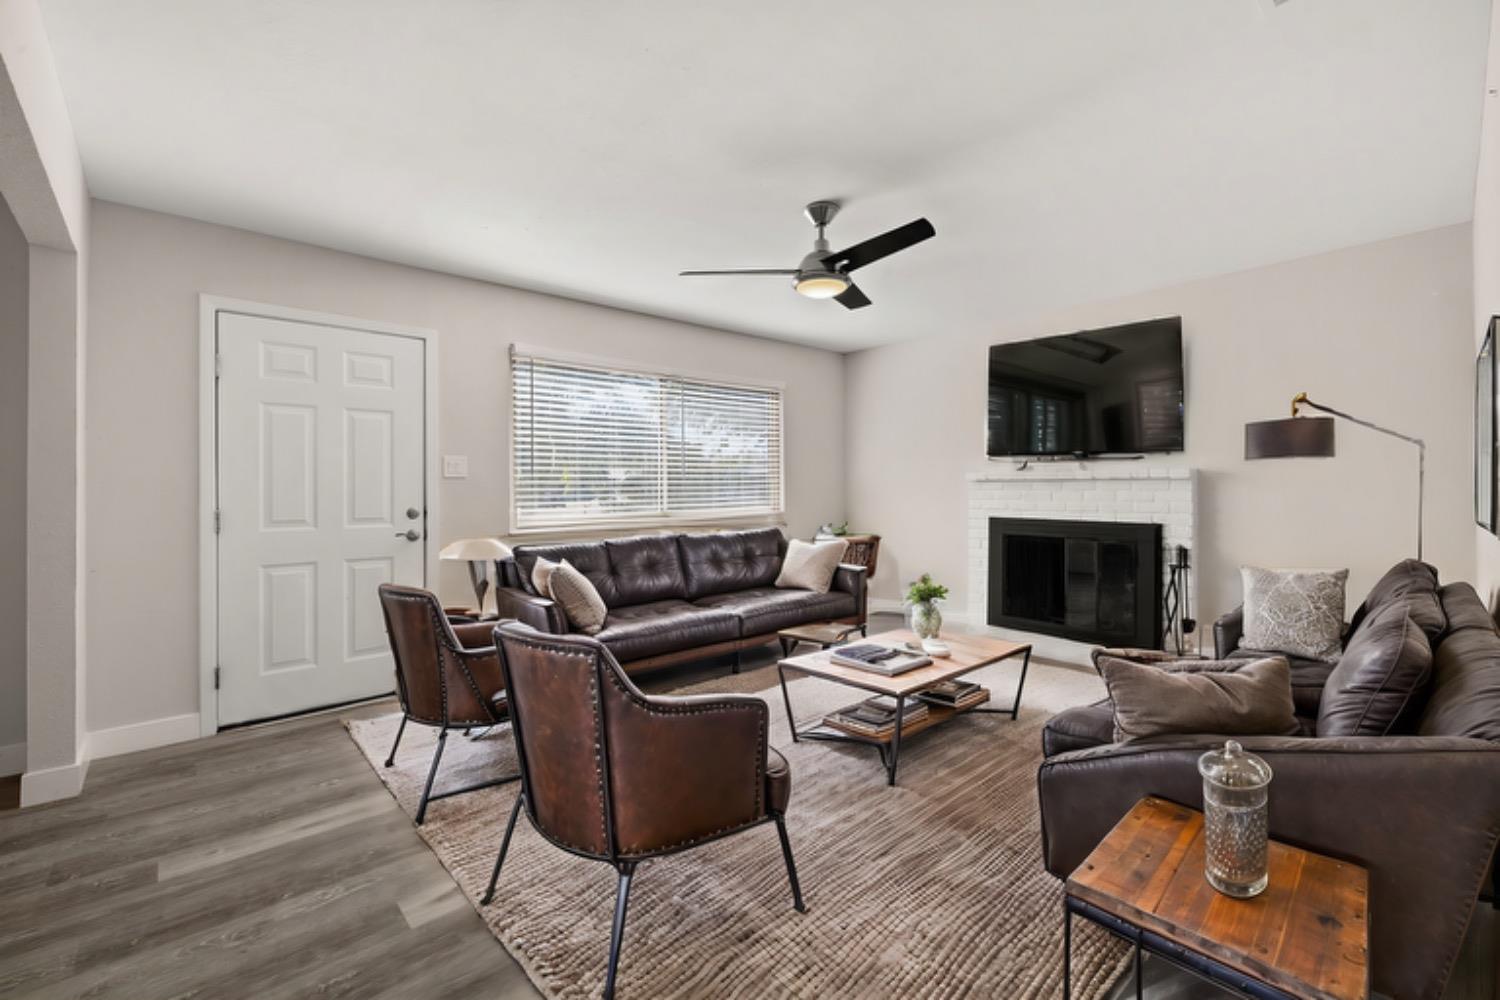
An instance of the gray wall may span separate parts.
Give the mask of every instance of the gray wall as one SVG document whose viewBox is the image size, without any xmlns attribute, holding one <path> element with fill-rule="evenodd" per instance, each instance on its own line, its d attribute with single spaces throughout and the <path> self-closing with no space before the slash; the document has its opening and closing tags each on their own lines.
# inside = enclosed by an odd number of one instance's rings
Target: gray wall
<svg viewBox="0 0 1500 1000">
<path fill-rule="evenodd" d="M 0 650 L 0 774 L 17 773 L 24 765 L 24 751 L 12 749 L 26 742 L 26 479 L 28 312 L 28 244 L 4 201 L 0 199 L 0 513 Z"/>
<path fill-rule="evenodd" d="M 988 345 L 1176 314 L 1183 316 L 1186 360 L 1186 452 L 1148 461 L 1199 469 L 1197 616 L 1205 625 L 1239 601 L 1238 566 L 1350 567 L 1349 596 L 1356 603 L 1385 568 L 1415 550 L 1416 450 L 1346 423 L 1337 428 L 1337 459 L 1244 462 L 1243 426 L 1246 421 L 1286 416 L 1291 396 L 1304 389 L 1316 400 L 1423 437 L 1429 442 L 1425 553 L 1447 579 L 1472 579 L 1475 569 L 1471 490 L 1472 414 L 1471 262 L 1469 225 L 1459 225 L 996 326 L 982 338 L 930 337 L 849 355 L 845 391 L 851 445 L 847 484 L 851 527 L 883 534 L 876 597 L 898 598 L 904 583 L 927 571 L 952 589 L 955 613 L 967 607 L 966 473 L 990 467 L 983 453 Z"/>
<path fill-rule="evenodd" d="M 206 293 L 438 330 L 440 366 L 439 450 L 469 456 L 469 479 L 442 482 L 439 541 L 507 531 L 508 344 L 519 342 L 673 368 L 785 382 L 788 531 L 802 535 L 843 514 L 843 359 L 839 355 L 463 279 L 109 203 L 95 202 L 92 217 L 87 439 L 89 560 L 87 641 L 93 667 L 88 686 L 88 724 L 91 731 L 198 711 L 198 294 Z M 437 588 L 452 601 L 472 597 L 462 568 L 449 564 Z"/>
</svg>

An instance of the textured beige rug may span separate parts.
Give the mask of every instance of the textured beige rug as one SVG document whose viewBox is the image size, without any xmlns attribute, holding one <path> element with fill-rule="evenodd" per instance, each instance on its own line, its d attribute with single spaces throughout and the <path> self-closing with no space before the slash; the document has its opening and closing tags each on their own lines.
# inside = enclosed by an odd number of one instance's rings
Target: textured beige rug
<svg viewBox="0 0 1500 1000">
<path fill-rule="evenodd" d="M 1085 672 L 1033 663 L 1019 721 L 989 714 L 958 719 L 916 736 L 903 749 L 897 788 L 888 788 L 874 749 L 791 740 L 773 668 L 693 685 L 685 693 L 752 689 L 772 707 L 771 742 L 792 764 L 793 790 L 787 821 L 809 913 L 794 912 L 774 827 L 766 826 L 687 853 L 641 865 L 633 886 L 618 987 L 621 998 L 703 997 L 1060 998 L 1062 951 L 1060 884 L 1042 870 L 1035 788 L 1042 725 L 1055 711 L 1103 696 L 1097 678 Z M 616 878 L 609 866 L 577 858 L 546 844 L 522 816 L 492 905 L 479 909 L 491 929 L 548 998 L 597 997 L 603 981 Z M 482 894 L 517 786 L 510 785 L 432 803 L 421 834 L 472 900 Z M 398 716 L 350 722 L 351 735 L 404 809 L 413 814 L 436 738 L 422 727 L 408 727 L 395 768 L 382 768 Z M 1074 985 L 1079 1000 L 1103 997 L 1126 965 L 1125 948 L 1094 927 L 1075 921 Z M 515 770 L 508 727 L 476 740 L 451 738 L 438 788 Z M 857 699 L 849 688 L 806 677 L 792 682 L 792 707 L 802 721 Z M 1007 705 L 1015 685 L 1016 665 L 1003 663 L 977 675 Z"/>
</svg>

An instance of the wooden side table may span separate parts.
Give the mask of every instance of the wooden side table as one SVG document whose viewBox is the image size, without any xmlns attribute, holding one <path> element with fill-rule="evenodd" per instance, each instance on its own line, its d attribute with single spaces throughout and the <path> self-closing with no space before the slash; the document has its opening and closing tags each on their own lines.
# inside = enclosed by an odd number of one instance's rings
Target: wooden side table
<svg viewBox="0 0 1500 1000">
<path fill-rule="evenodd" d="M 833 537 L 843 538 L 848 544 L 847 548 L 841 561 L 846 564 L 862 566 L 866 568 L 868 577 L 873 578 L 876 572 L 879 550 L 880 536 L 876 534 L 848 534 L 840 536 L 815 536 L 814 541 L 829 540 Z"/>
<path fill-rule="evenodd" d="M 801 625 L 781 630 L 777 634 L 784 658 L 790 657 L 799 643 L 807 643 L 815 645 L 822 650 L 841 643 L 854 633 L 867 634 L 867 625 L 833 622 Z"/>
<path fill-rule="evenodd" d="M 1214 891 L 1204 877 L 1203 814 L 1150 796 L 1137 803 L 1066 882 L 1064 999 L 1071 998 L 1071 923 L 1075 913 L 1135 944 L 1136 997 L 1141 997 L 1141 955 L 1148 951 L 1239 995 L 1260 1000 L 1366 1000 L 1369 996 L 1368 939 L 1368 873 L 1364 868 L 1272 841 L 1269 846 L 1269 887 L 1253 899 L 1234 899 Z"/>
</svg>

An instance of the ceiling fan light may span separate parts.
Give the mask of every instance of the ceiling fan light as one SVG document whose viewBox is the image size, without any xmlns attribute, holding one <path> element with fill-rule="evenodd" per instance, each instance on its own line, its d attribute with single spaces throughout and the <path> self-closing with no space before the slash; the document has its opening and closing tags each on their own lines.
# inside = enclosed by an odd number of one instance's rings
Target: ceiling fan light
<svg viewBox="0 0 1500 1000">
<path fill-rule="evenodd" d="M 831 299 L 841 294 L 848 289 L 850 282 L 848 278 L 840 274 L 831 272 L 800 273 L 795 282 L 795 288 L 798 293 L 813 299 Z"/>
</svg>

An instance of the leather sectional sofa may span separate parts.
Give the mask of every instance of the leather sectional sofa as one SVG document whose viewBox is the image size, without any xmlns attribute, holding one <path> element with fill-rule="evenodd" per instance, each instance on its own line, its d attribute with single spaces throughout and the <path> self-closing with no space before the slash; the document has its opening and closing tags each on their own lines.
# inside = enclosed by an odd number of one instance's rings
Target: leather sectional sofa
<svg viewBox="0 0 1500 1000">
<path fill-rule="evenodd" d="M 596 636 L 628 671 L 634 672 L 710 656 L 730 653 L 771 642 L 780 629 L 813 622 L 836 621 L 864 625 L 866 618 L 866 574 L 863 566 L 839 565 L 828 594 L 774 587 L 788 544 L 778 528 L 728 532 L 650 535 L 595 541 L 515 546 L 511 559 L 501 561 L 497 605 L 499 617 L 519 620 L 545 633 L 565 634 L 571 631 L 560 606 L 537 593 L 530 579 L 536 559 L 566 560 L 591 580 L 609 609 L 604 628 Z"/>
<path fill-rule="evenodd" d="M 1405 602 L 1409 620 L 1425 634 L 1432 652 L 1431 672 L 1392 730 L 1379 736 L 1316 737 L 1319 700 L 1333 665 L 1306 660 L 1292 663 L 1295 701 L 1305 736 L 1236 737 L 1271 766 L 1270 823 L 1272 836 L 1325 854 L 1358 862 L 1371 870 L 1371 954 L 1373 989 L 1390 997 L 1439 999 L 1453 966 L 1500 837 L 1500 635 L 1482 601 L 1467 582 L 1440 586 L 1434 568 L 1410 559 L 1389 571 L 1352 618 L 1345 644 L 1375 612 L 1390 602 Z M 1201 782 L 1195 762 L 1206 749 L 1223 744 L 1223 735 L 1172 736 L 1115 745 L 1108 701 L 1063 712 L 1048 723 L 1038 781 L 1046 869 L 1066 878 L 1138 799 L 1151 794 L 1201 809 Z M 1266 655 L 1238 648 L 1240 615 L 1234 611 L 1215 626 L 1223 657 Z"/>
</svg>

